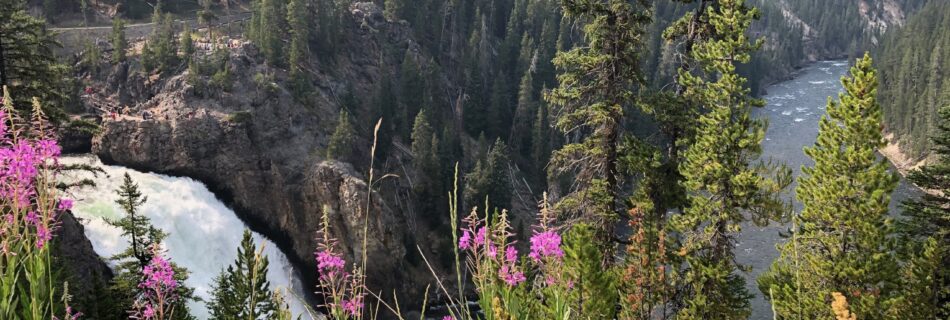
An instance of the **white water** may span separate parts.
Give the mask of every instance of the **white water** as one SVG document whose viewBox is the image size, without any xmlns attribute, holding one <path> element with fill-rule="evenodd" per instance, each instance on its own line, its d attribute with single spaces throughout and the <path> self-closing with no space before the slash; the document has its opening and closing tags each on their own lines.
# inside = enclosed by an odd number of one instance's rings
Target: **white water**
<svg viewBox="0 0 950 320">
<path fill-rule="evenodd" d="M 219 200 L 202 184 L 192 179 L 140 172 L 117 166 L 105 166 L 94 156 L 70 157 L 62 158 L 63 163 L 86 163 L 101 166 L 107 173 L 94 179 L 98 187 L 82 189 L 73 193 L 77 199 L 73 212 L 85 224 L 85 234 L 91 241 L 97 253 L 107 258 L 129 247 L 118 229 L 106 223 L 106 219 L 117 220 L 124 214 L 115 201 L 118 197 L 114 191 L 121 185 L 124 173 L 129 173 L 147 199 L 141 211 L 152 220 L 153 225 L 170 234 L 164 243 L 171 261 L 191 271 L 186 285 L 195 289 L 196 296 L 209 302 L 213 278 L 234 261 L 246 225 L 233 212 Z M 301 299 L 304 289 L 296 272 L 286 257 L 273 242 L 256 233 L 252 233 L 259 249 L 262 244 L 270 263 L 268 275 L 272 290 L 283 289 L 292 310 L 295 315 L 305 314 L 305 304 Z M 207 319 L 209 315 L 203 302 L 192 302 L 189 306 L 193 315 L 201 319 Z"/>
</svg>

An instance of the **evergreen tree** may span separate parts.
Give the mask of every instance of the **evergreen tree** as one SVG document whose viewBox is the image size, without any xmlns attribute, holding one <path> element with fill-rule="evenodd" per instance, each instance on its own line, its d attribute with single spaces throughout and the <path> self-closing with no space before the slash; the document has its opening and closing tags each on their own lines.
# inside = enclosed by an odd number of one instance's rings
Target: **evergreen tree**
<svg viewBox="0 0 950 320">
<path fill-rule="evenodd" d="M 745 280 L 737 273 L 741 267 L 735 260 L 736 237 L 746 219 L 744 214 L 751 213 L 753 222 L 767 222 L 769 218 L 781 218 L 786 212 L 786 206 L 778 197 L 779 192 L 788 184 L 786 171 L 776 181 L 766 177 L 763 168 L 751 164 L 760 154 L 765 132 L 765 122 L 751 117 L 751 108 L 764 104 L 750 96 L 750 90 L 744 87 L 746 79 L 736 74 L 736 64 L 749 62 L 752 52 L 761 45 L 761 41 L 750 41 L 746 33 L 759 11 L 745 5 L 743 0 L 719 0 L 706 11 L 710 33 L 694 45 L 692 57 L 706 75 L 680 72 L 681 82 L 685 84 L 684 96 L 707 109 L 697 120 L 696 134 L 690 146 L 686 149 L 679 169 L 684 178 L 684 186 L 687 192 L 687 206 L 682 214 L 671 217 L 672 232 L 680 236 L 679 254 L 683 257 L 683 264 L 677 271 L 683 285 L 682 307 L 678 312 L 678 317 L 689 319 L 738 319 L 748 317 L 750 310 L 749 300 L 752 296 L 745 288 Z"/>
<path fill-rule="evenodd" d="M 486 157 L 478 160 L 474 169 L 465 176 L 465 191 L 466 203 L 468 207 L 482 206 L 488 201 L 488 211 L 494 208 L 503 209 L 510 207 L 512 192 L 512 188 L 508 174 L 509 162 L 507 146 L 498 138 L 487 153 Z"/>
<path fill-rule="evenodd" d="M 284 33 L 284 19 L 286 16 L 283 11 L 282 1 L 278 0 L 260 0 L 258 17 L 256 18 L 259 25 L 255 27 L 256 32 L 255 37 L 251 39 L 260 47 L 264 57 L 269 64 L 277 66 L 283 65 L 283 48 L 281 44 L 281 37 Z"/>
<path fill-rule="evenodd" d="M 116 192 L 120 198 L 116 202 L 127 215 L 116 221 L 106 221 L 110 224 L 122 230 L 122 235 L 128 239 L 129 247 L 111 258 L 118 265 L 114 268 L 116 273 L 110 285 L 110 290 L 115 295 L 113 299 L 116 303 L 111 307 L 118 308 L 108 313 L 116 316 L 116 319 L 125 319 L 129 316 L 126 311 L 135 299 L 143 293 L 138 284 L 143 277 L 143 269 L 151 261 L 156 248 L 160 248 L 163 240 L 167 237 L 167 233 L 151 225 L 150 219 L 141 213 L 140 209 L 147 199 L 139 190 L 127 172 L 123 179 L 123 184 Z M 175 308 L 174 320 L 188 320 L 193 319 L 187 308 L 187 301 L 194 299 L 193 289 L 182 285 L 175 290 L 180 297 Z M 188 276 L 187 270 L 172 263 L 175 273 L 175 279 L 180 283 L 184 283 Z"/>
<path fill-rule="evenodd" d="M 604 257 L 597 243 L 596 229 L 590 225 L 582 223 L 571 227 L 565 237 L 565 242 L 563 264 L 568 280 L 573 286 L 569 291 L 572 313 L 572 318 L 583 319 L 614 319 L 616 315 L 616 307 L 619 301 L 617 286 L 618 279 L 613 269 L 603 267 L 602 263 Z"/>
<path fill-rule="evenodd" d="M 921 290 L 924 298 L 906 299 L 912 303 L 918 303 L 917 307 L 922 313 L 920 318 L 950 318 L 950 269 L 946 268 L 950 263 L 950 104 L 939 111 L 940 118 L 937 125 L 937 134 L 933 139 L 935 162 L 910 173 L 907 178 L 915 185 L 926 191 L 920 198 L 908 201 L 903 204 L 903 215 L 907 218 L 899 221 L 898 229 L 907 244 L 912 244 L 907 251 L 916 252 L 916 259 L 925 266 L 931 264 L 931 272 L 926 272 L 918 278 L 926 290 Z M 909 276 L 904 279 L 913 279 L 916 277 Z M 916 286 L 905 286 L 912 289 Z M 933 281 L 928 284 L 926 280 Z"/>
<path fill-rule="evenodd" d="M 635 103 L 633 89 L 641 83 L 640 64 L 641 44 L 645 26 L 651 19 L 643 8 L 647 6 L 646 0 L 632 2 L 623 0 L 593 1 L 567 0 L 561 2 L 565 16 L 589 22 L 583 29 L 589 45 L 558 53 L 553 63 L 562 71 L 557 78 L 560 85 L 546 96 L 548 102 L 559 108 L 555 126 L 572 140 L 552 155 L 551 169 L 559 173 L 573 173 L 575 177 L 574 189 L 557 204 L 558 210 L 581 215 L 594 222 L 602 231 L 601 237 L 605 238 L 612 223 L 617 218 L 619 201 L 618 196 L 621 180 L 617 166 L 618 154 L 625 108 Z"/>
<path fill-rule="evenodd" d="M 211 8 L 212 0 L 200 0 L 199 3 L 201 5 L 202 9 L 198 11 L 197 15 L 199 24 L 203 24 L 207 28 L 208 34 L 208 40 L 213 46 L 216 42 L 214 36 L 214 21 L 218 20 L 217 16 Z"/>
<path fill-rule="evenodd" d="M 780 247 L 781 256 L 759 280 L 761 290 L 770 298 L 778 316 L 808 319 L 833 319 L 834 315 L 828 307 L 832 292 L 839 292 L 845 296 L 854 314 L 861 319 L 894 319 L 893 304 L 900 294 L 897 281 L 898 263 L 894 253 L 894 230 L 891 219 L 887 216 L 891 193 L 897 187 L 898 177 L 889 171 L 887 161 L 877 159 L 876 150 L 883 146 L 881 109 L 876 100 L 878 81 L 870 56 L 866 55 L 851 69 L 851 77 L 842 79 L 845 91 L 836 103 L 830 99 L 819 125 L 819 134 L 815 145 L 805 149 L 805 153 L 816 162 L 813 167 L 805 167 L 795 194 L 805 207 L 795 219 L 791 239 Z"/>
<path fill-rule="evenodd" d="M 415 178 L 412 182 L 414 195 L 417 200 L 417 211 L 432 225 L 438 225 L 441 221 L 440 209 L 445 201 L 439 201 L 444 193 L 442 187 L 441 168 L 438 161 L 439 139 L 430 124 L 426 109 L 422 109 L 415 119 L 411 137 L 412 141 L 411 149 L 413 156 L 412 164 L 415 172 Z"/>
<path fill-rule="evenodd" d="M 125 36 L 125 22 L 120 18 L 115 18 L 113 21 L 111 39 L 113 49 L 112 58 L 113 63 L 117 64 L 126 61 L 126 51 L 128 47 L 128 43 Z"/>
<path fill-rule="evenodd" d="M 287 11 L 288 15 L 287 19 L 290 29 L 290 33 L 289 72 L 289 79 L 294 96 L 299 100 L 304 101 L 312 89 L 306 67 L 309 61 L 309 11 L 306 7 L 304 0 L 291 0 L 288 5 Z"/>
<path fill-rule="evenodd" d="M 399 114 L 399 117 L 394 119 L 395 123 L 408 123 L 408 119 L 422 110 L 426 92 L 425 81 L 421 68 L 408 50 L 401 65 L 400 82 L 400 92 L 399 101 L 402 105 L 402 110 Z M 406 127 L 399 127 L 398 129 L 400 136 L 407 137 L 411 128 Z M 428 122 L 433 119 L 427 119 Z"/>
<path fill-rule="evenodd" d="M 183 54 L 184 59 L 185 63 L 189 64 L 189 68 L 196 52 L 196 49 L 194 45 L 193 38 L 192 30 L 189 26 L 185 25 L 184 29 L 180 36 L 180 42 L 179 46 Z"/>
<path fill-rule="evenodd" d="M 520 154 L 531 154 L 530 135 L 532 121 L 531 119 L 536 117 L 536 102 L 534 98 L 534 88 L 533 71 L 529 68 L 525 73 L 520 82 L 517 99 L 517 103 L 508 140 L 513 150 Z"/>
<path fill-rule="evenodd" d="M 351 161 L 353 148 L 355 144 L 356 134 L 347 111 L 344 109 L 341 110 L 336 128 L 331 136 L 327 149 L 327 158 L 346 162 Z"/>
<path fill-rule="evenodd" d="M 269 263 L 267 257 L 256 247 L 250 231 L 245 229 L 235 262 L 215 278 L 215 283 L 212 294 L 212 299 L 207 306 L 214 319 L 229 320 L 261 320 L 280 319 L 279 308 L 283 308 L 282 302 L 273 300 L 274 295 L 270 289 L 270 284 L 266 277 Z"/>
<path fill-rule="evenodd" d="M 32 101 L 35 98 L 43 102 L 43 110 L 52 122 L 58 123 L 66 118 L 63 109 L 69 102 L 69 90 L 65 78 L 67 67 L 57 61 L 53 49 L 58 46 L 53 33 L 47 29 L 45 21 L 31 16 L 26 9 L 26 0 L 0 0 L 0 37 L 0 87 L 6 86 L 12 94 L 13 104 L 24 116 L 31 111 Z"/>
</svg>

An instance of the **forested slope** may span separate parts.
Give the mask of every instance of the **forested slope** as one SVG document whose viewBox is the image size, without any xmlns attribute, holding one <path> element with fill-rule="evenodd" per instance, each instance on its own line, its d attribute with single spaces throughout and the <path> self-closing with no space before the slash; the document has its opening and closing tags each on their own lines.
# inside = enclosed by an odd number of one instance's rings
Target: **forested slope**
<svg viewBox="0 0 950 320">
<path fill-rule="evenodd" d="M 937 111 L 941 107 L 950 104 L 950 3 L 943 1 L 934 1 L 910 19 L 905 27 L 887 37 L 884 44 L 878 54 L 881 68 L 881 100 L 888 132 L 893 133 L 903 152 L 912 158 L 921 159 L 929 154 L 932 144 L 930 138 L 936 131 L 938 123 Z"/>
</svg>

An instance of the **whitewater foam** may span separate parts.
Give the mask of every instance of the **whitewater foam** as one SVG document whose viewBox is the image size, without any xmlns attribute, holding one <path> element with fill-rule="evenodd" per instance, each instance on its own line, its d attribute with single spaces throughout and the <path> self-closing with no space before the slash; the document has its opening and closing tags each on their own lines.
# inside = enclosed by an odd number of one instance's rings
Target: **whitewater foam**
<svg viewBox="0 0 950 320">
<path fill-rule="evenodd" d="M 72 156 L 61 159 L 64 164 L 83 163 L 97 165 L 104 169 L 107 174 L 96 177 L 81 175 L 94 180 L 97 186 L 76 191 L 77 201 L 72 212 L 84 222 L 86 235 L 99 255 L 109 257 L 125 249 L 128 245 L 118 229 L 105 222 L 120 219 L 123 213 L 115 201 L 118 197 L 114 191 L 121 185 L 123 175 L 128 172 L 148 201 L 140 208 L 155 226 L 169 233 L 165 246 L 172 261 L 189 270 L 190 274 L 187 285 L 194 288 L 197 296 L 206 301 L 210 301 L 213 279 L 236 258 L 236 249 L 240 242 L 246 225 L 202 184 L 189 178 L 183 178 L 140 172 L 122 167 L 102 165 L 97 158 L 90 156 Z M 293 313 L 297 315 L 306 313 L 305 302 L 300 300 L 305 289 L 298 275 L 283 252 L 271 241 L 254 232 L 253 237 L 270 261 L 268 275 L 272 290 L 280 289 L 284 291 Z M 203 302 L 192 302 L 188 304 L 193 314 L 200 319 L 206 319 L 210 316 Z"/>
</svg>

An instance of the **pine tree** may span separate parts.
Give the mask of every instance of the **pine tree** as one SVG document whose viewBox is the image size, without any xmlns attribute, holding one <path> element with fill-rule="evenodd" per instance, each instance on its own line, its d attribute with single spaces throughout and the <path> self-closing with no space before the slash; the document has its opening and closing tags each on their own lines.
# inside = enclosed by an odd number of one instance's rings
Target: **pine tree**
<svg viewBox="0 0 950 320">
<path fill-rule="evenodd" d="M 431 225 L 438 225 L 441 221 L 440 209 L 445 201 L 437 201 L 443 197 L 441 170 L 438 152 L 440 143 L 438 137 L 430 125 L 431 124 L 425 108 L 416 116 L 411 136 L 412 140 L 411 150 L 413 155 L 412 164 L 416 174 L 412 182 L 413 188 L 413 193 L 418 201 L 417 210 Z"/>
<path fill-rule="evenodd" d="M 407 121 L 395 123 L 407 123 L 412 116 L 419 113 L 423 108 L 424 100 L 426 92 L 426 83 L 420 66 L 409 51 L 407 51 L 401 66 L 400 81 L 400 90 L 399 101 L 402 105 L 402 111 L 399 119 L 393 119 L 396 121 L 404 119 Z M 398 129 L 401 136 L 406 137 L 410 132 L 408 127 L 401 127 Z M 433 119 L 427 119 L 428 122 Z"/>
<path fill-rule="evenodd" d="M 283 65 L 283 48 L 281 44 L 282 37 L 285 26 L 285 19 L 286 15 L 281 1 L 277 0 L 257 0 L 254 4 L 254 10 L 252 14 L 250 39 L 259 46 L 264 57 L 268 64 L 276 66 Z"/>
<path fill-rule="evenodd" d="M 834 319 L 827 303 L 833 292 L 839 292 L 845 296 L 854 314 L 861 319 L 889 319 L 893 302 L 900 296 L 897 285 L 898 263 L 894 253 L 894 230 L 891 219 L 887 216 L 891 193 L 897 187 L 898 177 L 889 171 L 887 161 L 877 159 L 876 150 L 884 145 L 881 131 L 882 113 L 876 99 L 878 80 L 870 57 L 866 54 L 851 70 L 851 77 L 842 79 L 845 92 L 839 95 L 839 102 L 829 101 L 819 125 L 819 134 L 815 145 L 805 149 L 805 153 L 816 162 L 813 167 L 803 167 L 796 193 L 804 208 L 794 220 L 791 239 L 780 247 L 781 256 L 759 280 L 760 289 L 770 298 L 778 316 L 808 319 Z"/>
<path fill-rule="evenodd" d="M 113 19 L 111 40 L 113 49 L 112 58 L 113 63 L 116 64 L 126 61 L 126 52 L 128 45 L 125 35 L 125 22 L 120 18 Z"/>
<path fill-rule="evenodd" d="M 190 64 L 195 55 L 196 51 L 193 40 L 193 34 L 191 28 L 186 24 L 183 31 L 180 36 L 180 42 L 179 46 L 183 54 L 184 62 Z"/>
<path fill-rule="evenodd" d="M 508 149 L 499 137 L 491 147 L 485 158 L 479 159 L 473 171 L 465 176 L 465 203 L 471 207 L 477 206 L 481 208 L 488 200 L 488 210 L 496 209 L 504 209 L 510 206 L 512 194 L 512 188 L 508 173 L 509 164 Z"/>
<path fill-rule="evenodd" d="M 57 61 L 53 51 L 58 45 L 52 31 L 48 30 L 44 20 L 33 17 L 26 10 L 26 1 L 18 0 L 0 0 L 0 37 L 0 87 L 6 86 L 12 94 L 13 104 L 24 117 L 29 113 L 32 105 L 32 99 L 36 98 L 43 102 L 43 110 L 52 122 L 57 123 L 66 119 L 63 109 L 69 102 L 69 90 L 66 80 L 67 67 Z"/>
<path fill-rule="evenodd" d="M 529 68 L 525 73 L 520 82 L 517 99 L 517 103 L 508 140 L 513 150 L 520 154 L 531 154 L 530 135 L 532 118 L 536 117 L 536 102 L 534 98 L 534 89 L 533 70 Z"/>
<path fill-rule="evenodd" d="M 602 264 L 604 257 L 597 243 L 596 227 L 582 223 L 570 228 L 565 237 L 563 266 L 569 282 L 574 286 L 569 290 L 572 313 L 572 318 L 581 319 L 614 319 L 619 298 L 617 287 L 618 280 L 614 271 L 610 268 L 604 268 Z"/>
<path fill-rule="evenodd" d="M 553 63 L 561 71 L 557 78 L 560 85 L 545 97 L 548 102 L 559 109 L 555 126 L 572 140 L 553 154 L 550 168 L 556 173 L 575 173 L 574 189 L 556 205 L 558 210 L 581 215 L 594 222 L 602 232 L 601 237 L 605 238 L 618 214 L 618 194 L 622 179 L 617 167 L 618 153 L 624 119 L 624 109 L 635 103 L 633 90 L 641 83 L 640 64 L 641 45 L 645 26 L 651 20 L 646 11 L 641 9 L 647 7 L 646 1 L 633 2 L 622 0 L 598 1 L 561 1 L 565 16 L 589 22 L 583 29 L 589 45 L 558 53 Z M 604 64 L 612 67 L 603 69 Z"/>
<path fill-rule="evenodd" d="M 912 244 L 905 252 L 916 252 L 913 258 L 925 266 L 929 263 L 935 266 L 943 266 L 921 275 L 921 284 L 927 285 L 921 292 L 930 299 L 913 299 L 908 301 L 918 303 L 918 308 L 928 318 L 950 318 L 950 269 L 945 268 L 950 264 L 950 105 L 939 110 L 939 121 L 937 121 L 937 134 L 933 139 L 935 162 L 908 174 L 908 180 L 927 192 L 918 199 L 908 201 L 903 204 L 903 215 L 907 218 L 898 221 L 898 230 L 905 240 L 901 242 Z M 926 244 L 933 241 L 932 245 L 919 246 L 920 243 Z M 915 279 L 909 276 L 904 279 Z M 928 284 L 927 279 L 933 282 Z"/>
<path fill-rule="evenodd" d="M 122 230 L 122 235 L 128 239 L 130 247 L 110 258 L 118 265 L 114 268 L 116 273 L 110 285 L 110 290 L 113 294 L 115 303 L 112 307 L 117 309 L 107 313 L 118 316 L 114 319 L 125 319 L 128 315 L 126 311 L 131 304 L 142 292 L 138 285 L 143 276 L 142 272 L 144 267 L 148 265 L 152 258 L 156 248 L 160 248 L 163 240 L 167 237 L 167 233 L 151 225 L 150 219 L 141 213 L 140 209 L 147 199 L 139 190 L 127 172 L 123 179 L 123 184 L 116 191 L 119 198 L 116 202 L 126 214 L 122 219 L 106 222 Z M 181 298 L 176 304 L 174 320 L 188 320 L 193 319 L 187 307 L 187 301 L 194 299 L 194 293 L 192 288 L 182 285 L 176 289 L 177 293 Z M 175 279 L 182 284 L 188 277 L 188 271 L 172 263 L 175 273 Z"/>
<path fill-rule="evenodd" d="M 684 158 L 679 167 L 687 194 L 687 206 L 682 214 L 671 217 L 672 232 L 680 237 L 679 253 L 684 262 L 676 271 L 684 288 L 677 316 L 688 319 L 738 319 L 748 317 L 750 310 L 749 300 L 752 296 L 745 288 L 745 280 L 737 273 L 742 267 L 735 262 L 736 236 L 746 220 L 745 213 L 751 213 L 753 222 L 762 222 L 783 217 L 788 207 L 777 196 L 789 182 L 789 172 L 782 171 L 776 181 L 765 175 L 766 168 L 752 165 L 762 151 L 760 145 L 765 135 L 765 122 L 751 117 L 751 109 L 763 105 L 762 101 L 752 98 L 749 89 L 744 87 L 746 79 L 736 74 L 736 65 L 748 62 L 762 42 L 749 40 L 745 33 L 759 13 L 756 9 L 747 7 L 742 0 L 719 0 L 705 11 L 710 33 L 695 44 L 691 55 L 705 74 L 681 73 L 685 85 L 684 96 L 707 109 L 697 120 L 696 135 L 683 154 Z"/>
<path fill-rule="evenodd" d="M 214 319 L 227 320 L 231 319 L 236 320 L 280 319 L 280 313 L 277 309 L 283 307 L 282 301 L 275 302 L 267 278 L 269 260 L 255 245 L 250 231 L 245 229 L 235 262 L 231 265 L 216 278 L 211 301 L 209 303 L 208 307 Z"/>
<path fill-rule="evenodd" d="M 309 61 L 309 10 L 306 8 L 303 0 L 291 0 L 288 5 L 287 11 L 288 15 L 287 19 L 290 29 L 290 33 L 289 72 L 289 78 L 294 96 L 299 100 L 304 101 L 312 89 L 306 68 Z"/>
<path fill-rule="evenodd" d="M 214 27 L 213 22 L 219 19 L 211 8 L 212 3 L 211 0 L 200 0 L 199 2 L 202 8 L 197 14 L 199 24 L 204 24 L 208 31 L 208 41 L 213 44 L 216 43 L 213 30 Z"/>
<path fill-rule="evenodd" d="M 351 161 L 352 151 L 355 144 L 354 142 L 356 134 L 347 111 L 345 109 L 341 110 L 336 128 L 331 136 L 327 149 L 327 158 L 346 162 Z"/>
</svg>

